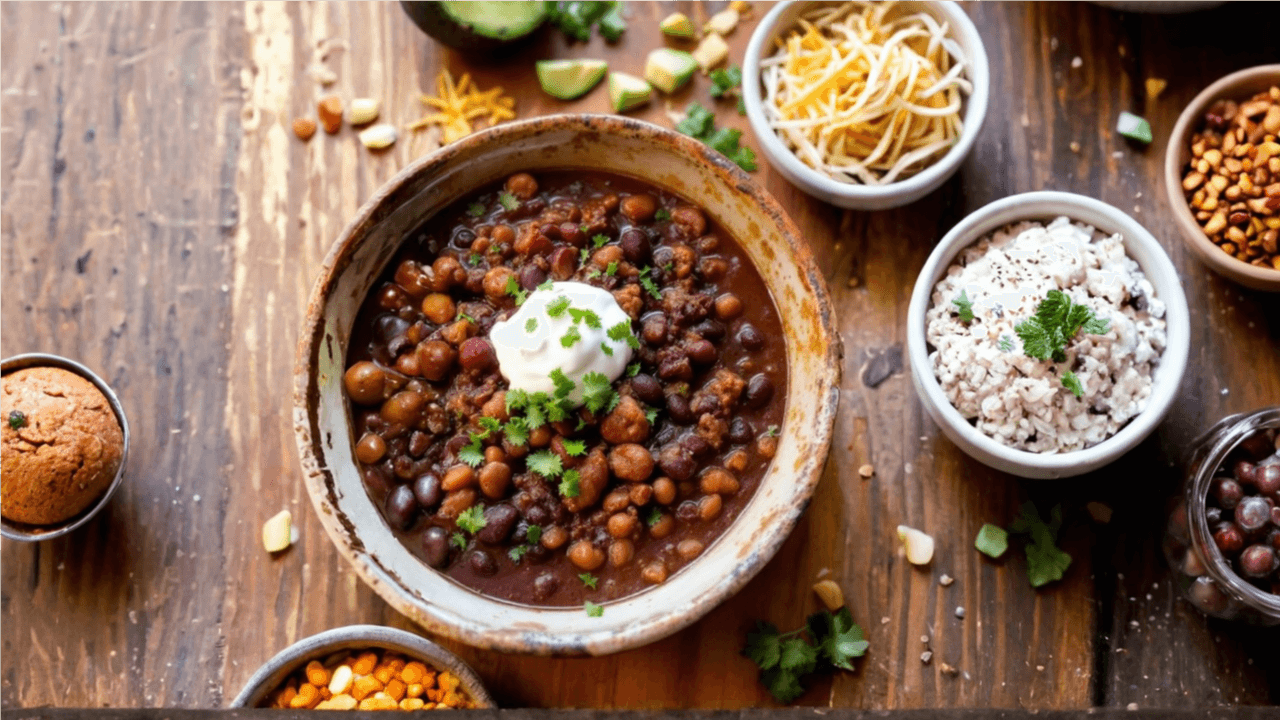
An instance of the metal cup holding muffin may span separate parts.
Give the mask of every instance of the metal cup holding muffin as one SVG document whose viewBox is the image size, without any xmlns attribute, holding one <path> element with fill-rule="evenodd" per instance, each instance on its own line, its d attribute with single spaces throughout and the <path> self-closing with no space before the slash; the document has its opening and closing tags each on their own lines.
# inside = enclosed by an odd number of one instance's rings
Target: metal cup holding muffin
<svg viewBox="0 0 1280 720">
<path fill-rule="evenodd" d="M 123 479 L 129 442 L 129 427 L 124 411 L 113 390 L 98 376 L 80 363 L 52 354 L 32 353 L 6 358 L 0 366 L 3 375 L 0 396 L 0 415 L 3 419 L 0 484 L 0 536 L 19 541 L 40 541 L 64 535 L 86 523 L 104 507 Z"/>
</svg>

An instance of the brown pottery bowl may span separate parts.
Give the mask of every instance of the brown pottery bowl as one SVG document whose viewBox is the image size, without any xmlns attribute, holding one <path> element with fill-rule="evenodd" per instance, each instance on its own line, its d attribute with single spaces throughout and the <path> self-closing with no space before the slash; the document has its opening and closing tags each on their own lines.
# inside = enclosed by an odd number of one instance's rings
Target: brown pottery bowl
<svg viewBox="0 0 1280 720">
<path fill-rule="evenodd" d="M 819 479 L 827 455 L 837 406 L 841 348 L 828 292 L 806 244 L 779 205 L 745 172 L 701 143 L 655 125 L 617 116 L 559 115 L 501 125 L 467 137 L 413 163 L 375 193 L 338 237 L 314 287 L 297 352 L 294 417 L 296 437 L 308 492 L 329 536 L 360 576 L 390 604 L 428 630 L 483 648 L 541 654 L 606 654 L 653 642 L 694 622 L 744 586 L 777 551 L 804 510 Z M 785 338 L 789 378 L 778 452 L 755 494 L 732 525 L 694 561 L 664 583 L 637 594 L 605 603 L 602 617 L 590 617 L 579 608 L 532 607 L 485 596 L 426 566 L 399 542 L 367 494 L 353 452 L 354 441 L 342 381 L 349 340 L 360 304 L 410 231 L 438 211 L 477 188 L 517 172 L 577 168 L 629 176 L 677 194 L 706 210 L 744 249 L 759 270 L 778 307 Z"/>
</svg>

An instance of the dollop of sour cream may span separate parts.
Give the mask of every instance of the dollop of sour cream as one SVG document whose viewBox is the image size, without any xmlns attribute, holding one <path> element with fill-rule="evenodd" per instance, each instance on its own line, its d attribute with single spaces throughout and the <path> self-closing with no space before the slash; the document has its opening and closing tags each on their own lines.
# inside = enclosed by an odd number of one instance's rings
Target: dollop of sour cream
<svg viewBox="0 0 1280 720">
<path fill-rule="evenodd" d="M 489 336 L 497 355 L 500 371 L 512 388 L 554 395 L 556 387 L 551 375 L 557 368 L 576 385 L 569 397 L 577 406 L 582 404 L 582 378 L 589 373 L 602 373 L 612 383 L 624 372 L 632 357 L 632 351 L 625 338 L 614 340 L 608 336 L 609 329 L 625 322 L 629 336 L 631 320 L 608 291 L 581 282 L 553 282 L 550 288 L 532 291 L 514 315 L 493 325 Z M 593 313 L 597 323 L 583 311 Z"/>
</svg>

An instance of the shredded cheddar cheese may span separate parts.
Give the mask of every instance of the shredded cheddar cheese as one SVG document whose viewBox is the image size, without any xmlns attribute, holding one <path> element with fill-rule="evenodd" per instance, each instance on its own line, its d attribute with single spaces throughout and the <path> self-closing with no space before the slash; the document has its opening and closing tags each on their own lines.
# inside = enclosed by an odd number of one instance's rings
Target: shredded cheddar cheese
<svg viewBox="0 0 1280 720">
<path fill-rule="evenodd" d="M 763 106 L 767 121 L 801 161 L 840 182 L 874 185 L 887 184 L 919 172 L 952 146 L 962 133 L 962 94 L 972 93 L 972 86 L 964 76 L 967 61 L 960 46 L 948 35 L 949 27 L 924 11 L 917 12 L 892 2 L 847 2 L 824 5 L 803 14 L 784 38 L 777 41 L 777 53 L 760 63 L 765 94 Z"/>
<path fill-rule="evenodd" d="M 408 126 L 409 130 L 417 130 L 432 125 L 439 125 L 443 131 L 443 144 L 451 143 L 473 132 L 473 122 L 487 115 L 487 124 L 491 126 L 516 117 L 513 98 L 503 95 L 503 88 L 499 86 L 486 91 L 480 91 L 468 73 L 464 73 L 456 83 L 446 67 L 437 77 L 437 97 L 421 95 L 422 104 L 437 111 L 421 118 Z"/>
</svg>

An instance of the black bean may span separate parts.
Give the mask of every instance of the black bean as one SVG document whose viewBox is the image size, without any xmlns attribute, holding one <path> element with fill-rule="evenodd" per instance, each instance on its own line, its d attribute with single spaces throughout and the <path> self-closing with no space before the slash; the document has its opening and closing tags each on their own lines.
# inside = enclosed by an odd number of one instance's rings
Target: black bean
<svg viewBox="0 0 1280 720">
<path fill-rule="evenodd" d="M 585 242 L 586 238 L 581 228 L 577 223 L 565 222 L 558 225 L 560 235 L 565 241 L 575 246 L 582 246 Z"/>
<path fill-rule="evenodd" d="M 732 443 L 742 445 L 749 443 L 753 440 L 755 433 L 749 422 L 743 418 L 739 417 L 735 417 L 730 423 L 729 432 L 729 438 Z"/>
<path fill-rule="evenodd" d="M 712 446 L 704 439 L 700 436 L 694 433 L 688 433 L 681 439 L 680 444 L 696 459 L 703 459 L 713 450 Z"/>
<path fill-rule="evenodd" d="M 769 377 L 761 373 L 753 376 L 748 381 L 744 397 L 747 406 L 754 409 L 762 407 L 768 403 L 774 392 L 774 384 Z"/>
<path fill-rule="evenodd" d="M 389 343 L 392 339 L 404 335 L 410 327 L 410 323 L 397 316 L 389 314 L 383 314 L 378 316 L 375 322 L 375 336 L 385 344 Z"/>
<path fill-rule="evenodd" d="M 407 455 L 398 455 L 394 458 L 392 466 L 394 474 L 401 480 L 409 480 L 415 477 L 417 468 L 413 458 Z M 411 496 L 413 491 L 410 491 Z"/>
<path fill-rule="evenodd" d="M 691 329 L 701 337 L 714 342 L 718 342 L 724 338 L 726 330 L 723 323 L 713 320 L 707 320 L 698 324 Z"/>
<path fill-rule="evenodd" d="M 636 397 L 647 404 L 653 406 L 661 407 L 664 402 L 663 390 L 661 385 L 653 376 L 641 373 L 632 378 L 632 389 Z"/>
<path fill-rule="evenodd" d="M 385 506 L 386 516 L 389 524 L 398 529 L 405 530 L 412 526 L 418 514 L 419 506 L 412 489 L 407 485 L 399 485 L 388 495 Z"/>
<path fill-rule="evenodd" d="M 421 458 L 424 453 L 429 449 L 431 438 L 428 434 L 420 431 L 414 431 L 410 436 L 408 446 L 408 453 L 415 458 Z"/>
<path fill-rule="evenodd" d="M 666 402 L 668 414 L 672 421 L 678 424 L 687 425 L 693 422 L 695 417 L 690 408 L 687 400 L 681 395 L 673 393 L 666 396 Z"/>
<path fill-rule="evenodd" d="M 697 465 L 686 449 L 677 444 L 672 444 L 664 447 L 659 454 L 659 465 L 663 473 L 679 483 L 693 477 Z"/>
<path fill-rule="evenodd" d="M 468 562 L 471 569 L 475 574 L 486 577 L 494 575 L 498 569 L 497 563 L 491 555 L 487 551 L 476 549 L 469 555 Z"/>
<path fill-rule="evenodd" d="M 620 239 L 620 245 L 625 259 L 635 265 L 639 266 L 648 265 L 652 256 L 652 245 L 646 233 L 638 228 L 630 228 L 622 232 Z"/>
<path fill-rule="evenodd" d="M 535 263 L 527 263 L 522 267 L 518 273 L 519 283 L 522 288 L 527 291 L 533 291 L 547 279 L 548 275 L 547 271 Z"/>
<path fill-rule="evenodd" d="M 687 345 L 686 352 L 689 358 L 695 363 L 702 365 L 709 365 L 714 363 L 718 357 L 718 353 L 714 345 L 709 340 L 699 340 Z"/>
<path fill-rule="evenodd" d="M 699 510 L 697 502 L 690 500 L 686 500 L 679 505 L 676 510 L 676 517 L 683 522 L 691 522 L 695 520 L 699 517 Z"/>
<path fill-rule="evenodd" d="M 419 504 L 424 508 L 431 509 L 438 505 L 443 497 L 440 477 L 434 473 L 427 472 L 418 477 L 413 484 L 413 493 Z"/>
<path fill-rule="evenodd" d="M 533 583 L 533 595 L 536 600 L 545 600 L 551 597 L 556 591 L 559 585 L 559 581 L 556 576 L 549 572 L 545 572 L 536 577 Z"/>
<path fill-rule="evenodd" d="M 550 520 L 550 513 L 542 506 L 534 504 L 527 509 L 524 513 L 524 517 L 529 524 L 543 526 Z"/>
<path fill-rule="evenodd" d="M 476 535 L 477 539 L 485 543 L 493 545 L 499 544 L 506 540 L 514 528 L 519 515 L 516 509 L 510 505 L 505 503 L 491 506 L 484 511 L 485 525 Z"/>
<path fill-rule="evenodd" d="M 446 564 L 449 554 L 449 534 L 443 527 L 434 526 L 426 530 L 422 537 L 422 542 L 425 562 L 432 568 L 441 568 Z"/>
<path fill-rule="evenodd" d="M 764 347 L 765 341 L 763 334 L 750 323 L 744 322 L 740 328 L 737 335 L 737 339 L 739 343 L 744 349 L 751 350 L 759 350 Z"/>
</svg>

